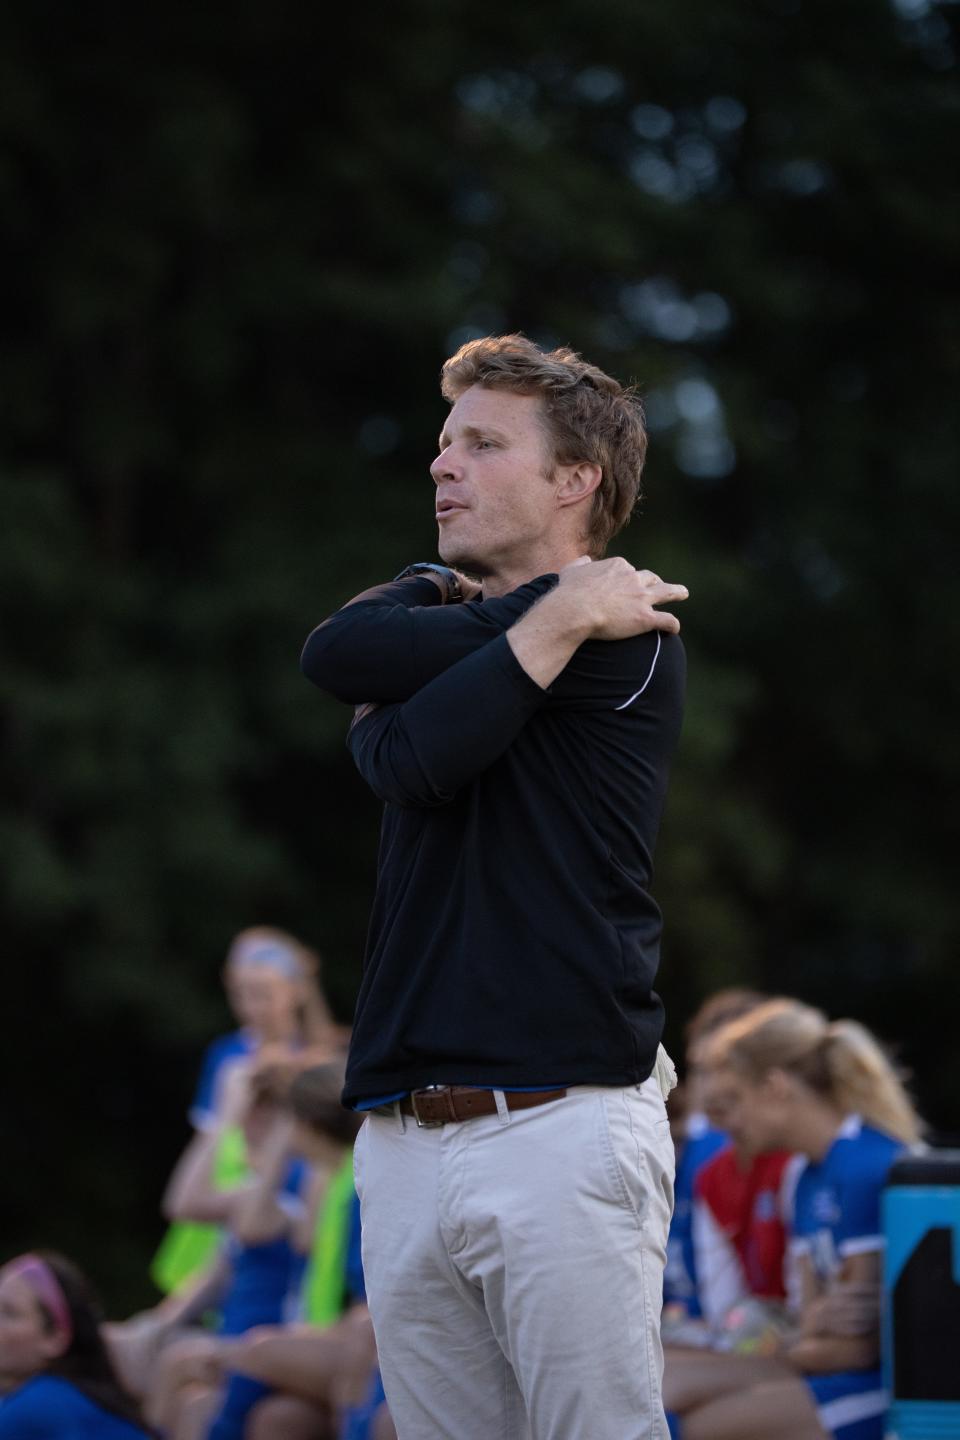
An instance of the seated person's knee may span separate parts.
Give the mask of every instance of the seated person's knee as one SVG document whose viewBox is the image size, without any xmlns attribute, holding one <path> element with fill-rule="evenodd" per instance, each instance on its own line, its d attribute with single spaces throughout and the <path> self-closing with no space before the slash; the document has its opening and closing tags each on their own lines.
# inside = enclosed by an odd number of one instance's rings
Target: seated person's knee
<svg viewBox="0 0 960 1440">
<path fill-rule="evenodd" d="M 269 1397 L 256 1406 L 251 1413 L 245 1429 L 245 1440 L 331 1440 L 335 1432 L 330 1429 L 327 1418 L 320 1408 L 290 1396 L 277 1395 Z"/>
</svg>

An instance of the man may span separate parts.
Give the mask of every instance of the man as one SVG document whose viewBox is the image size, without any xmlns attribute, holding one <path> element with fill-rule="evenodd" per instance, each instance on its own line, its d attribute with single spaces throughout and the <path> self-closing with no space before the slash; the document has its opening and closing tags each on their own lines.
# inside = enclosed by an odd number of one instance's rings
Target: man
<svg viewBox="0 0 960 1440">
<path fill-rule="evenodd" d="M 422 566 L 358 597 L 309 636 L 301 663 L 311 681 L 358 708 L 348 742 L 359 770 L 386 804 L 377 889 L 343 1098 L 370 1113 L 358 1139 L 355 1170 L 363 1208 L 364 1266 L 386 1391 L 400 1440 L 626 1440 L 667 1434 L 661 1404 L 659 1320 L 663 1258 L 672 1194 L 673 1154 L 663 1100 L 669 1061 L 657 1057 L 663 1010 L 653 990 L 661 917 L 647 890 L 669 759 L 680 728 L 684 665 L 676 617 L 653 607 L 685 598 L 686 590 L 602 553 L 637 501 L 646 441 L 641 408 L 633 394 L 567 349 L 547 354 L 521 335 L 471 341 L 444 365 L 442 390 L 451 407 L 433 466 L 442 567 Z"/>
</svg>

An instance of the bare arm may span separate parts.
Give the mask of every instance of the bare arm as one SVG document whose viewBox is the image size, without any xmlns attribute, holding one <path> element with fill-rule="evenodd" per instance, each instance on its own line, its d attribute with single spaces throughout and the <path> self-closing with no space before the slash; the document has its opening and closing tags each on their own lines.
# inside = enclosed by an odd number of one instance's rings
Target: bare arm
<svg viewBox="0 0 960 1440">
<path fill-rule="evenodd" d="M 829 1372 L 869 1368 L 878 1363 L 880 1348 L 880 1259 L 875 1251 L 848 1256 L 836 1281 L 827 1289 L 814 1296 L 809 1295 L 803 1311 L 800 1337 L 786 1350 L 784 1358 L 795 1368 L 803 1372 Z"/>
<path fill-rule="evenodd" d="M 239 1125 L 249 1102 L 249 1073 L 246 1064 L 238 1064 L 229 1074 L 225 1088 L 223 1110 L 215 1126 L 209 1131 L 198 1132 L 189 1143 L 173 1171 L 161 1204 L 162 1211 L 167 1219 L 203 1223 L 224 1224 L 230 1220 L 238 1189 L 222 1190 L 217 1187 L 215 1179 L 217 1157 L 226 1131 Z"/>
<path fill-rule="evenodd" d="M 264 1144 L 262 1156 L 258 1160 L 258 1172 L 249 1187 L 235 1196 L 231 1216 L 231 1232 L 243 1245 L 261 1244 L 277 1238 L 290 1228 L 291 1221 L 278 1202 L 279 1193 L 290 1162 L 293 1121 L 291 1116 L 278 1115 Z"/>
<path fill-rule="evenodd" d="M 231 1268 L 226 1256 L 221 1252 L 182 1288 L 162 1300 L 152 1313 L 167 1326 L 186 1324 L 198 1319 L 207 1311 L 218 1304 L 228 1284 Z"/>
</svg>

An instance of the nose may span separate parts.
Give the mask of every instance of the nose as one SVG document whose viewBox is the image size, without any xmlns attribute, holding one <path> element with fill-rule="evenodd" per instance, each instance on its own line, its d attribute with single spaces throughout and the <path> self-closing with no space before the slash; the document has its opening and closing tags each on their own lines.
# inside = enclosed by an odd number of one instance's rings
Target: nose
<svg viewBox="0 0 960 1440">
<path fill-rule="evenodd" d="M 456 458 L 453 446 L 449 445 L 443 449 L 430 466 L 430 472 L 435 484 L 439 485 L 442 481 L 455 481 L 461 478 L 461 470 Z"/>
</svg>

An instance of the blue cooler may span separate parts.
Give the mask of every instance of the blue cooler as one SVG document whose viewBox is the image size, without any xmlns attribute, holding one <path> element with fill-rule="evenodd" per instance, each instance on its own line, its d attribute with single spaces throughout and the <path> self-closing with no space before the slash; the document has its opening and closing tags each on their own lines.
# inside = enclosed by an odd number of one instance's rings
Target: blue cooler
<svg viewBox="0 0 960 1440">
<path fill-rule="evenodd" d="M 886 1431 L 887 1440 L 960 1440 L 960 1150 L 937 1150 L 900 1159 L 892 1165 L 882 1202 L 883 1226 L 885 1235 L 883 1367 L 885 1385 L 892 1396 Z"/>
</svg>

